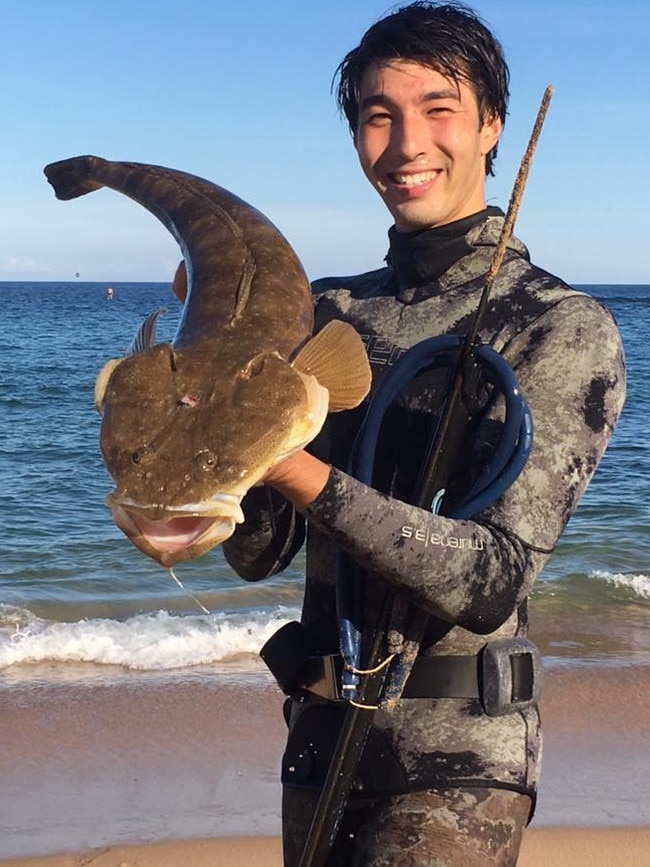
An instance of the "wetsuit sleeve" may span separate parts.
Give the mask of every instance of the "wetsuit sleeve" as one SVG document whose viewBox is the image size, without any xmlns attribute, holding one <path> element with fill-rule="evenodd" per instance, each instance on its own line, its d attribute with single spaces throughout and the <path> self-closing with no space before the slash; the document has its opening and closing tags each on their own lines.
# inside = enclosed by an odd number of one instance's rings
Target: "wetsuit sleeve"
<svg viewBox="0 0 650 867">
<path fill-rule="evenodd" d="M 449 520 L 379 493 L 337 469 L 332 470 L 326 488 L 306 510 L 307 518 L 353 556 L 363 567 L 377 573 L 429 613 L 477 633 L 486 634 L 501 626 L 529 593 L 535 579 L 579 501 L 607 445 L 623 404 L 625 389 L 624 359 L 619 333 L 611 316 L 589 296 L 574 296 L 557 304 L 511 341 L 504 353 L 514 368 L 533 415 L 535 432 L 532 454 L 521 476 L 494 505 L 468 520 Z"/>
<path fill-rule="evenodd" d="M 222 546 L 226 559 L 239 576 L 249 581 L 257 581 L 280 572 L 289 564 L 304 542 L 305 532 L 305 520 L 287 500 L 268 486 L 263 485 L 250 490 L 241 502 L 246 521 L 237 527 L 234 533 Z"/>
</svg>

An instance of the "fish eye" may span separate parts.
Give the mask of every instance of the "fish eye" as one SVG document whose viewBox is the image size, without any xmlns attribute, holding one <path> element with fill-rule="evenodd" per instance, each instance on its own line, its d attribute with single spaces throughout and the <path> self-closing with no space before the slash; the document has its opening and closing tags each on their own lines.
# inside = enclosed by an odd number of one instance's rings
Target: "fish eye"
<svg viewBox="0 0 650 867">
<path fill-rule="evenodd" d="M 215 468 L 218 462 L 216 454 L 207 448 L 197 453 L 195 460 L 203 470 L 209 471 Z"/>
<path fill-rule="evenodd" d="M 265 362 L 265 355 L 258 355 L 249 360 L 242 372 L 244 378 L 249 379 L 259 375 L 263 370 Z"/>
<path fill-rule="evenodd" d="M 146 458 L 147 454 L 150 450 L 149 446 L 145 444 L 141 446 L 135 450 L 131 453 L 131 459 L 132 463 L 137 465 L 143 462 Z"/>
</svg>

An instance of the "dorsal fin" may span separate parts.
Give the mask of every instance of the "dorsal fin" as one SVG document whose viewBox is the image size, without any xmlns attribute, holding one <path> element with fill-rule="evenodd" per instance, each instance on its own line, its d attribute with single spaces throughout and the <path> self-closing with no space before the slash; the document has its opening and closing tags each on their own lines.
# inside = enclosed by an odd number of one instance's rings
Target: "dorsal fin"
<svg viewBox="0 0 650 867">
<path fill-rule="evenodd" d="M 300 372 L 314 376 L 320 384 L 328 389 L 330 396 L 329 411 L 334 412 L 355 407 L 360 403 L 369 392 L 371 383 L 371 371 L 366 351 L 360 336 L 350 324 L 337 320 L 332 320 L 318 334 L 307 342 L 293 362 L 294 368 Z"/>
<path fill-rule="evenodd" d="M 149 314 L 140 327 L 129 348 L 126 353 L 127 356 L 142 352 L 150 348 L 155 345 L 156 331 L 158 320 L 167 310 L 163 307 Z"/>
</svg>

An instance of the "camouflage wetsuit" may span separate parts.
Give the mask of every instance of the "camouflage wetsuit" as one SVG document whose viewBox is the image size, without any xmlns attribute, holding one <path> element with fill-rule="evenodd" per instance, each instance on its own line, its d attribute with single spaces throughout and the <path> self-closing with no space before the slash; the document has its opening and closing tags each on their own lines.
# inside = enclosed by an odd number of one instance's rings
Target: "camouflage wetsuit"
<svg viewBox="0 0 650 867">
<path fill-rule="evenodd" d="M 253 489 L 244 502 L 246 521 L 224 547 L 227 558 L 242 577 L 253 581 L 283 569 L 300 547 L 308 519 L 306 586 L 302 622 L 315 652 L 336 653 L 338 645 L 333 586 L 338 545 L 364 567 L 363 600 L 366 627 L 374 623 L 386 587 L 397 589 L 431 616 L 420 654 L 473 656 L 491 639 L 527 634 L 527 595 L 584 491 L 607 445 L 624 400 L 625 380 L 623 352 L 616 324 L 598 302 L 530 264 L 525 246 L 512 239 L 479 332 L 511 365 L 534 416 L 535 432 L 532 454 L 521 476 L 497 502 L 469 520 L 449 520 L 405 503 L 416 475 L 444 376 L 440 371 L 420 376 L 387 414 L 380 439 L 372 489 L 343 472 L 364 408 L 331 416 L 310 451 L 333 466 L 326 489 L 302 514 L 268 488 Z M 381 865 L 514 864 L 521 834 L 536 793 L 541 745 L 537 707 L 487 717 L 477 698 L 405 698 L 389 711 L 378 711 L 360 773 L 330 865 Z M 330 278 L 316 282 L 316 329 L 336 318 L 351 322 L 366 342 L 375 386 L 405 349 L 429 336 L 465 333 L 475 309 L 504 219 L 498 209 L 492 208 L 453 225 L 405 236 L 392 232 L 387 268 L 352 278 Z M 339 705 L 304 692 L 290 707 L 290 735 L 283 763 L 285 864 L 296 864 L 336 733 Z M 451 498 L 462 492 L 488 457 L 502 429 L 502 404 L 489 402 L 471 433 L 466 462 L 449 485 Z"/>
</svg>

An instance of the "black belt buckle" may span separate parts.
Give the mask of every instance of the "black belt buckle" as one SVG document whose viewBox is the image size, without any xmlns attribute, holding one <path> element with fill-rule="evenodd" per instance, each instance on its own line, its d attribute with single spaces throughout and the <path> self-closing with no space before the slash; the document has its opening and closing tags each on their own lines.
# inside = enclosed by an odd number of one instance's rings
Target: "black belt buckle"
<svg viewBox="0 0 650 867">
<path fill-rule="evenodd" d="M 306 640 L 302 625 L 296 621 L 291 621 L 283 626 L 270 637 L 260 650 L 260 656 L 270 670 L 283 692 L 288 695 L 292 694 L 297 680 L 306 661 L 309 657 L 311 649 Z"/>
<path fill-rule="evenodd" d="M 291 621 L 283 626 L 270 637 L 260 650 L 260 655 L 284 693 L 293 698 L 305 689 L 329 700 L 340 700 L 339 684 L 342 668 L 342 661 L 339 655 L 314 656 L 303 626 L 296 621 Z"/>
<path fill-rule="evenodd" d="M 326 655 L 324 656 L 312 656 L 307 659 L 301 671 L 301 687 L 323 698 L 336 702 L 342 698 L 340 688 L 342 669 L 342 658 L 338 655 Z"/>
<path fill-rule="evenodd" d="M 538 701 L 541 692 L 542 676 L 541 656 L 535 645 L 525 638 L 510 638 L 491 641 L 481 651 L 480 669 L 482 682 L 481 699 L 486 714 L 490 716 L 498 716 L 533 705 Z"/>
</svg>

